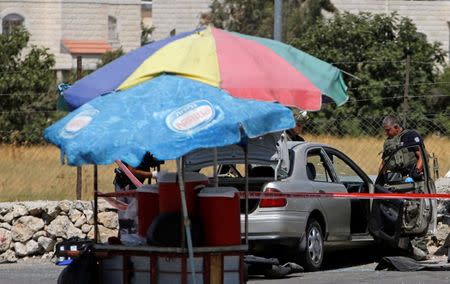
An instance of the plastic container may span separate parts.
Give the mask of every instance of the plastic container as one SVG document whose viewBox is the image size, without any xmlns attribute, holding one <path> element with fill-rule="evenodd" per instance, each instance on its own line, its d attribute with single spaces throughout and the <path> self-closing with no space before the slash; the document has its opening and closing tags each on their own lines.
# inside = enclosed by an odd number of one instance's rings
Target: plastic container
<svg viewBox="0 0 450 284">
<path fill-rule="evenodd" d="M 216 246 L 241 245 L 240 227 L 240 202 L 237 189 L 232 187 L 220 187 L 216 188 L 204 188 L 199 194 L 199 200 L 200 216 L 204 228 L 205 246 Z"/>
<path fill-rule="evenodd" d="M 148 229 L 155 217 L 159 215 L 159 191 L 157 185 L 152 185 L 146 184 L 141 187 L 137 188 L 136 192 L 137 204 L 137 216 L 138 234 L 145 237 Z"/>
<path fill-rule="evenodd" d="M 182 210 L 180 192 L 176 173 L 164 173 L 158 178 L 159 188 L 159 213 L 168 213 L 181 212 Z M 195 217 L 197 213 L 196 209 L 197 197 L 198 192 L 208 184 L 208 178 L 202 174 L 194 172 L 188 172 L 184 174 L 185 192 L 188 214 Z"/>
</svg>

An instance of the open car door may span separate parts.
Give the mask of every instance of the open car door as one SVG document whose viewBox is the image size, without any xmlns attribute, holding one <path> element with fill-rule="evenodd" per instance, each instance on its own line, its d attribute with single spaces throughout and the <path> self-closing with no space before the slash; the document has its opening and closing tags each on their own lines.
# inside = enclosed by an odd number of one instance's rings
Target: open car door
<svg viewBox="0 0 450 284">
<path fill-rule="evenodd" d="M 399 246 L 400 237 L 418 236 L 425 235 L 428 229 L 435 229 L 436 205 L 436 201 L 428 199 L 420 199 L 416 200 L 410 199 L 401 200 L 395 199 L 377 199 L 373 201 L 369 221 L 369 231 L 374 238 L 388 243 L 394 246 Z M 386 161 L 375 182 L 375 193 L 435 193 L 435 187 L 430 175 L 427 154 L 422 145 L 413 145 L 398 148 Z M 400 151 L 407 151 L 423 155 L 423 173 L 419 174 L 414 170 L 416 166 L 417 157 L 415 163 L 398 166 L 399 155 Z M 397 158 L 397 163 L 392 160 Z"/>
</svg>

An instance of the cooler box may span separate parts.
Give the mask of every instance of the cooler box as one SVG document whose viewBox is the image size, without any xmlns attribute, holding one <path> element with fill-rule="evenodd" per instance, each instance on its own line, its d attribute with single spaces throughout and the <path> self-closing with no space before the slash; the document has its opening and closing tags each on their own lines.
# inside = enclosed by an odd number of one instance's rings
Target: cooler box
<svg viewBox="0 0 450 284">
<path fill-rule="evenodd" d="M 241 243 L 240 226 L 240 201 L 237 188 L 227 187 L 209 188 L 209 187 L 202 190 L 199 194 L 199 201 L 200 217 L 203 223 L 205 240 L 205 246 L 217 246 L 240 245 Z"/>
<path fill-rule="evenodd" d="M 182 212 L 180 193 L 177 176 L 177 173 L 164 173 L 158 178 L 159 188 L 159 209 L 160 213 Z M 192 216 L 196 215 L 197 193 L 208 184 L 208 178 L 202 174 L 194 172 L 188 172 L 184 174 L 185 191 L 188 214 Z"/>
<path fill-rule="evenodd" d="M 145 237 L 148 229 L 155 217 L 159 215 L 159 199 L 158 186 L 146 184 L 136 189 L 137 206 L 138 235 Z"/>
</svg>

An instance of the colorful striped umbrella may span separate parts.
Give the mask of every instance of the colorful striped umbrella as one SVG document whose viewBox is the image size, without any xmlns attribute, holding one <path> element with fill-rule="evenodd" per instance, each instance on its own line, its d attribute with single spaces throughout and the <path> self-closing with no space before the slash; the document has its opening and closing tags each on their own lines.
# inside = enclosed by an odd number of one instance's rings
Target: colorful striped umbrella
<svg viewBox="0 0 450 284">
<path fill-rule="evenodd" d="M 174 74 L 196 80 L 224 90 L 234 97 L 276 102 L 306 110 L 320 110 L 322 98 L 332 100 L 338 105 L 345 103 L 348 98 L 341 71 L 329 64 L 290 46 L 277 41 L 230 32 L 211 27 L 207 27 L 184 33 L 141 47 L 113 61 L 77 82 L 63 93 L 68 106 L 76 108 L 100 95 L 114 91 L 127 89 L 165 73 Z"/>
</svg>

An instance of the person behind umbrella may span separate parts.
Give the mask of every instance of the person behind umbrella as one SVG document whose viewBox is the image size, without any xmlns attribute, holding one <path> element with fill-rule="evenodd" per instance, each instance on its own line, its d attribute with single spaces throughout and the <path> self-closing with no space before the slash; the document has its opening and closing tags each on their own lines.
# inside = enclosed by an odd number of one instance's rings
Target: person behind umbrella
<svg viewBox="0 0 450 284">
<path fill-rule="evenodd" d="M 308 120 L 306 111 L 302 111 L 299 115 L 296 115 L 296 123 L 295 127 L 290 129 L 286 131 L 288 141 L 305 141 L 305 139 L 301 136 L 303 133 L 303 127 L 304 123 Z"/>
<path fill-rule="evenodd" d="M 122 238 L 123 235 L 136 233 L 137 227 L 136 229 L 135 215 L 136 203 L 134 198 L 124 197 L 118 197 L 117 199 L 122 202 L 128 204 L 127 211 L 118 211 L 119 226 L 118 237 Z M 143 184 L 147 178 L 150 184 L 152 178 L 157 178 L 157 171 L 150 168 L 159 168 L 160 164 L 165 163 L 153 157 L 151 153 L 147 152 L 144 156 L 141 162 L 137 167 L 133 167 L 123 162 L 134 176 Z M 130 190 L 135 190 L 136 186 L 120 168 L 116 168 L 114 181 L 113 183 L 115 187 L 115 192 L 122 192 Z"/>
<path fill-rule="evenodd" d="M 147 178 L 149 183 L 151 183 L 151 179 L 157 177 L 157 170 L 150 170 L 153 169 L 158 169 L 160 165 L 164 163 L 163 161 L 160 161 L 153 157 L 153 155 L 149 152 L 147 152 L 141 162 L 137 167 L 133 167 L 124 162 L 123 162 L 134 176 L 143 184 Z M 115 171 L 116 175 L 114 181 L 116 187 L 116 191 L 134 189 L 136 189 L 136 187 L 132 182 L 120 168 L 116 168 Z"/>
</svg>

